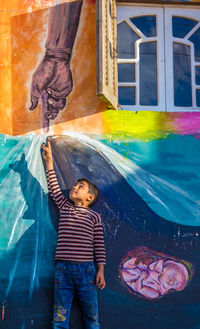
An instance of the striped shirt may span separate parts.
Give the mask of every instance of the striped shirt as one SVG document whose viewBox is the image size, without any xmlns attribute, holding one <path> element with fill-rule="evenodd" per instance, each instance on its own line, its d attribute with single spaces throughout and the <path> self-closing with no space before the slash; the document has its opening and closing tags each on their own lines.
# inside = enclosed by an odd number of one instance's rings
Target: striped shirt
<svg viewBox="0 0 200 329">
<path fill-rule="evenodd" d="M 59 210 L 60 216 L 58 230 L 58 237 L 55 258 L 57 260 L 65 260 L 85 262 L 94 261 L 94 256 L 96 262 L 99 264 L 105 264 L 106 262 L 103 232 L 102 222 L 99 214 L 89 208 L 79 206 L 75 206 L 68 201 L 61 191 L 57 179 L 56 175 L 54 170 L 47 170 L 47 182 L 49 191 Z"/>
</svg>

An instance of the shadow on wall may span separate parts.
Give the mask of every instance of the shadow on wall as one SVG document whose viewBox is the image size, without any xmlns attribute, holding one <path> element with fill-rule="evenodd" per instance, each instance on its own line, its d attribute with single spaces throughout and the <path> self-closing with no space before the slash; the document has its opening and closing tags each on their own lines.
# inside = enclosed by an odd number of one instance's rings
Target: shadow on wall
<svg viewBox="0 0 200 329">
<path fill-rule="evenodd" d="M 53 307 L 53 291 L 54 269 L 54 253 L 56 241 L 56 236 L 55 232 L 59 216 L 57 209 L 48 194 L 45 194 L 41 186 L 28 169 L 24 153 L 19 160 L 9 166 L 11 170 L 20 175 L 20 188 L 26 204 L 25 209 L 26 209 L 21 218 L 16 218 L 16 221 L 25 219 L 30 221 L 34 220 L 33 224 L 29 227 L 16 244 L 14 249 L 9 252 L 5 252 L 0 261 L 1 274 L 0 287 L 0 300 L 2 311 L 0 322 L 1 329 L 6 329 L 51 328 L 52 313 Z M 71 328 L 82 328 L 82 320 L 79 306 L 75 298 L 73 305 L 73 309 L 71 317 Z M 48 210 L 48 201 L 49 203 L 50 219 L 46 213 Z M 15 201 L 13 201 L 13 207 L 15 207 Z M 53 225 L 54 230 L 52 230 L 51 221 Z M 64 194 L 69 194 L 65 190 Z"/>
<path fill-rule="evenodd" d="M 19 134 L 42 128 L 47 132 L 50 125 L 65 122 L 97 113 L 106 110 L 105 106 L 96 95 L 96 14 L 95 3 L 88 0 L 83 2 L 80 0 L 73 2 L 69 2 L 55 6 L 50 9 L 42 10 L 16 16 L 11 18 L 12 52 L 12 97 L 13 119 L 13 134 Z"/>
<path fill-rule="evenodd" d="M 10 164 L 10 170 L 20 175 L 20 183 L 19 190 L 23 195 L 26 204 L 25 209 L 26 209 L 21 218 L 15 218 L 16 222 L 26 220 L 34 221 L 31 225 L 17 242 L 14 248 L 10 251 L 4 252 L 0 262 L 1 272 L 1 304 L 5 312 L 4 317 L 2 313 L 1 328 L 37 328 L 40 322 L 44 327 L 50 326 L 50 318 L 48 313 L 52 307 L 52 296 L 51 292 L 53 268 L 53 260 L 51 256 L 55 245 L 55 235 L 51 228 L 51 225 L 42 218 L 41 212 L 48 200 L 48 195 L 44 193 L 39 183 L 32 175 L 28 169 L 24 154 L 22 154 L 20 160 Z M 15 209 L 16 205 L 16 199 L 13 199 L 12 207 Z M 11 229 L 13 234 L 17 228 L 15 225 Z M 45 245 L 49 246 L 47 250 Z M 53 242 L 49 245 L 49 241 Z"/>
</svg>

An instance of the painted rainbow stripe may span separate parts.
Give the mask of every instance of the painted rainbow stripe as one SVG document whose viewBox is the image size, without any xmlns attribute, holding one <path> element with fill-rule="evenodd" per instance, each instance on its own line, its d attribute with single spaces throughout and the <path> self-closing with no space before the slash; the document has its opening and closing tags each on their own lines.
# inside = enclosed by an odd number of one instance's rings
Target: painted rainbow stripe
<svg viewBox="0 0 200 329">
<path fill-rule="evenodd" d="M 198 138 L 200 135 L 200 113 L 196 112 L 185 112 L 175 113 L 140 111 L 141 112 L 120 111 L 116 111 L 110 110 L 104 112 L 102 116 L 103 122 L 103 129 L 105 134 L 111 134 L 113 138 L 117 137 L 121 137 L 124 135 L 134 138 L 148 141 L 149 140 L 163 138 L 170 134 L 194 135 Z"/>
</svg>

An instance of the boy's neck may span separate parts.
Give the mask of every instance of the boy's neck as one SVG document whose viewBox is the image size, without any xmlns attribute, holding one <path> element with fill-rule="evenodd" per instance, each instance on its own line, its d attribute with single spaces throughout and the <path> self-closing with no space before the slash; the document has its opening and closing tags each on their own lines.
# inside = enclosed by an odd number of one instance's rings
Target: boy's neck
<svg viewBox="0 0 200 329">
<path fill-rule="evenodd" d="M 88 203 L 85 203 L 81 201 L 76 201 L 78 202 L 74 202 L 74 206 L 82 207 L 87 208 L 89 207 Z"/>
</svg>

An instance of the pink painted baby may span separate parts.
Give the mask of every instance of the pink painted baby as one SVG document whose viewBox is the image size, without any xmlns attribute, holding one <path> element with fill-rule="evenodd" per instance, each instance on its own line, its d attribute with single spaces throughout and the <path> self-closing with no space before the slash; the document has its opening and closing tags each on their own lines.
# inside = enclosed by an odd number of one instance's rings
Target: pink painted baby
<svg viewBox="0 0 200 329">
<path fill-rule="evenodd" d="M 135 256 L 133 251 L 129 253 L 125 260 L 121 262 L 120 269 L 120 276 L 124 284 L 130 292 L 134 292 L 140 295 L 149 299 L 155 299 L 160 297 L 170 292 L 175 291 L 180 291 L 184 289 L 189 280 L 189 274 L 186 266 L 182 262 L 176 261 L 167 257 L 162 254 L 158 253 L 156 258 L 156 252 L 147 253 L 148 248 L 144 247 L 140 247 L 135 249 Z M 145 257 L 141 257 L 141 248 L 145 248 Z M 138 250 L 140 250 L 140 254 L 137 258 Z"/>
</svg>

